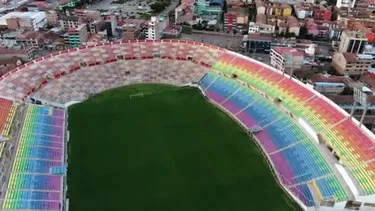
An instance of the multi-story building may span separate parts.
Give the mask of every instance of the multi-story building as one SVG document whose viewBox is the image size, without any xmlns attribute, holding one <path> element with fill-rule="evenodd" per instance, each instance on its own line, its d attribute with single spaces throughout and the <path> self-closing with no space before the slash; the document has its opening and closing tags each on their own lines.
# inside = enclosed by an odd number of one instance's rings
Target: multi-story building
<svg viewBox="0 0 375 211">
<path fill-rule="evenodd" d="M 364 32 L 358 31 L 354 31 L 344 30 L 341 35 L 341 39 L 339 47 L 339 52 L 344 53 L 355 53 L 359 54 L 363 53 L 364 50 L 366 45 L 367 45 L 368 41 L 367 37 L 366 37 Z"/>
<path fill-rule="evenodd" d="M 66 34 L 64 35 L 65 43 L 68 47 L 72 48 L 73 47 L 77 47 L 82 45 L 87 41 L 88 37 L 88 33 L 87 28 L 85 24 L 82 24 L 75 28 L 70 28 Z"/>
<path fill-rule="evenodd" d="M 234 30 L 243 31 L 248 22 L 248 16 L 247 14 L 229 13 L 225 13 L 224 16 L 224 24 L 223 22 L 224 27 L 224 31 L 230 31 Z"/>
<path fill-rule="evenodd" d="M 259 1 L 257 3 L 256 1 L 257 14 L 271 15 L 280 16 L 289 16 L 292 14 L 292 10 L 291 6 L 287 4 L 276 3 L 268 2 L 266 3 Z"/>
<path fill-rule="evenodd" d="M 91 21 L 88 23 L 89 31 L 91 34 L 95 34 L 99 32 L 101 29 L 103 25 L 103 21 L 101 20 L 93 20 L 95 21 Z"/>
<path fill-rule="evenodd" d="M 67 30 L 71 28 L 76 28 L 81 24 L 83 23 L 82 19 L 76 16 L 60 16 L 58 22 L 59 27 L 64 29 Z"/>
<path fill-rule="evenodd" d="M 106 20 L 104 21 L 104 25 L 107 31 L 107 37 L 111 37 L 116 36 L 116 34 L 117 20 L 115 16 L 107 16 Z"/>
<path fill-rule="evenodd" d="M 298 51 L 297 49 L 290 47 L 275 47 L 271 49 L 270 56 L 270 64 L 277 69 L 290 73 L 291 70 L 298 69 L 302 67 L 304 58 L 304 52 Z"/>
<path fill-rule="evenodd" d="M 316 20 L 320 20 L 331 21 L 332 17 L 332 8 L 321 5 L 316 5 L 318 6 L 314 6 L 313 11 L 313 18 Z"/>
<path fill-rule="evenodd" d="M 196 14 L 201 16 L 202 15 L 216 15 L 219 17 L 221 16 L 223 12 L 224 0 L 213 0 L 209 1 L 203 0 L 197 0 L 195 4 L 196 4 L 195 11 Z"/>
<path fill-rule="evenodd" d="M 12 29 L 25 28 L 29 28 L 35 31 L 39 30 L 40 28 L 44 28 L 47 23 L 46 17 L 46 13 L 38 11 L 39 12 L 11 12 L 1 17 L 0 18 L 0 26 L 6 27 Z"/>
<path fill-rule="evenodd" d="M 353 80 L 349 77 L 343 76 L 339 76 L 327 74 L 313 74 L 308 81 L 308 83 L 312 85 L 314 89 L 321 93 L 326 94 L 341 94 L 344 90 L 347 85 L 353 83 Z"/>
<path fill-rule="evenodd" d="M 336 5 L 337 8 L 341 8 L 341 7 L 345 8 L 349 8 L 347 7 L 353 8 L 356 2 L 356 0 L 337 0 Z"/>
<path fill-rule="evenodd" d="M 263 14 L 257 14 L 256 19 L 256 25 L 258 26 L 259 30 L 258 32 L 265 34 L 271 34 L 275 33 L 275 30 L 277 25 L 277 21 L 275 20 L 271 20 L 267 19 L 267 16 Z"/>
<path fill-rule="evenodd" d="M 359 79 L 364 73 L 368 72 L 368 71 L 371 66 L 372 60 L 372 56 L 370 55 L 361 54 L 349 53 L 344 53 L 336 52 L 333 57 L 332 61 L 332 65 L 336 70 L 339 74 L 349 76 L 355 79 Z"/>
<path fill-rule="evenodd" d="M 58 24 L 58 16 L 56 11 L 54 10 L 50 10 L 46 11 L 46 14 L 47 24 L 51 26 L 57 26 Z"/>
<path fill-rule="evenodd" d="M 162 16 L 155 16 L 151 17 L 151 20 L 147 22 L 146 27 L 147 25 L 147 29 L 145 35 L 146 35 L 146 39 L 150 39 L 152 40 L 159 39 L 162 37 L 162 33 L 161 32 L 169 25 L 169 21 L 168 16 L 160 15 Z"/>
<path fill-rule="evenodd" d="M 43 46 L 43 39 L 44 37 L 42 32 L 32 31 L 28 32 L 26 32 L 17 36 L 17 42 L 22 45 L 22 46 L 27 47 L 39 48 Z"/>
<path fill-rule="evenodd" d="M 294 5 L 295 13 L 297 18 L 300 19 L 310 18 L 314 15 L 313 14 L 312 4 L 300 3 L 302 4 L 298 4 Z"/>
</svg>

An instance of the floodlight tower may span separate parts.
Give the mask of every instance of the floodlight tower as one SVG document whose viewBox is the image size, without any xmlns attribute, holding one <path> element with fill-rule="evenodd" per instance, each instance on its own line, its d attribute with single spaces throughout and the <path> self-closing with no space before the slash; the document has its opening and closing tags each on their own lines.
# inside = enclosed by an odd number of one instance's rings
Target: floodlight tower
<svg viewBox="0 0 375 211">
<path fill-rule="evenodd" d="M 368 107 L 368 103 L 367 98 L 368 98 L 367 93 L 365 93 L 362 89 L 354 88 L 354 92 L 353 96 L 354 100 L 352 109 L 350 114 L 350 118 L 352 118 L 355 110 L 358 104 L 359 105 L 363 107 L 364 107 L 360 121 L 359 126 L 361 127 L 365 116 L 367 112 Z"/>
</svg>

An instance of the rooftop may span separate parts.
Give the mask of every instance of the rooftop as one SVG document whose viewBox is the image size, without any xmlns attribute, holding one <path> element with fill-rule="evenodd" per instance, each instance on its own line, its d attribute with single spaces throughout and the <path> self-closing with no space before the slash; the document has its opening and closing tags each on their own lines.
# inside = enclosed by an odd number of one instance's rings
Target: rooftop
<svg viewBox="0 0 375 211">
<path fill-rule="evenodd" d="M 346 84 L 352 82 L 354 81 L 349 77 L 342 76 L 338 76 L 326 74 L 315 74 L 311 76 L 310 81 L 313 83 L 319 82 L 334 83 L 344 83 Z"/>
<path fill-rule="evenodd" d="M 6 20 L 10 18 L 14 18 L 29 19 L 35 19 L 37 22 L 45 17 L 45 12 L 41 12 L 40 11 L 36 12 L 11 12 L 1 17 L 0 18 L 0 25 L 2 25 L 6 26 L 7 25 L 7 21 Z"/>
<path fill-rule="evenodd" d="M 291 54 L 293 56 L 297 56 L 299 57 L 304 56 L 304 52 L 300 51 L 297 50 L 297 49 L 290 47 L 277 47 L 273 48 L 275 51 L 281 55 Z"/>
</svg>

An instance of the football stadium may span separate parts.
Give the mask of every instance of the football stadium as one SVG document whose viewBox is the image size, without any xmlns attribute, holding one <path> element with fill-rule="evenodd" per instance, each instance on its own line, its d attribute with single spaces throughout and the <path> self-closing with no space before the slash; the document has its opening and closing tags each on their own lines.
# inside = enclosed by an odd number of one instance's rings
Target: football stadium
<svg viewBox="0 0 375 211">
<path fill-rule="evenodd" d="M 18 67 L 0 78 L 0 124 L 1 138 L 0 147 L 1 177 L 0 210 L 8 211 L 13 210 L 93 211 L 100 210 L 335 210 L 375 210 L 375 136 L 355 119 L 328 99 L 307 85 L 281 71 L 239 54 L 214 46 L 196 42 L 177 40 L 133 40 L 87 46 L 67 50 L 42 57 Z"/>
</svg>

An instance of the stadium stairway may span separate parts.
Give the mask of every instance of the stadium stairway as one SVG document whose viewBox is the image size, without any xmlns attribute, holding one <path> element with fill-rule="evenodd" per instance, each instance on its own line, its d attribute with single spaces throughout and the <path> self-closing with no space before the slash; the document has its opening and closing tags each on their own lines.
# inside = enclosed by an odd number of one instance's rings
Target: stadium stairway
<svg viewBox="0 0 375 211">
<path fill-rule="evenodd" d="M 248 128 L 258 125 L 263 126 L 263 130 L 254 134 L 257 139 L 270 158 L 279 177 L 282 183 L 290 188 L 293 192 L 300 192 L 299 197 L 308 207 L 315 203 L 307 183 L 316 180 L 316 187 L 321 190 L 323 199 L 333 198 L 337 201 L 344 201 L 351 197 L 350 191 L 343 187 L 340 181 L 336 178 L 335 173 L 314 144 L 297 125 L 278 108 L 268 100 L 262 97 L 256 92 L 244 86 L 232 78 L 225 77 L 214 72 L 209 72 L 201 79 L 200 83 L 208 98 L 225 109 L 229 113 L 236 117 L 240 121 Z"/>
</svg>

